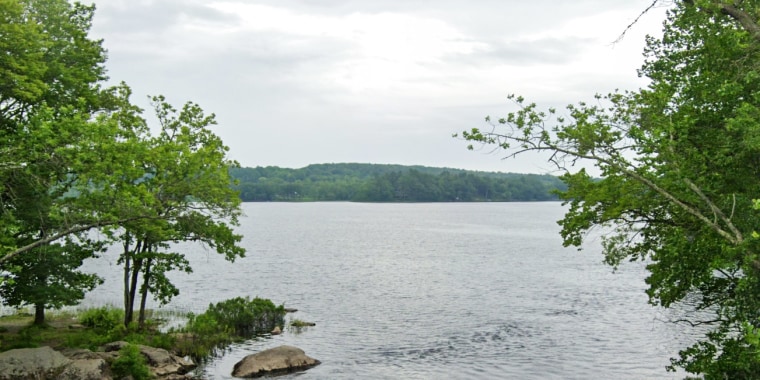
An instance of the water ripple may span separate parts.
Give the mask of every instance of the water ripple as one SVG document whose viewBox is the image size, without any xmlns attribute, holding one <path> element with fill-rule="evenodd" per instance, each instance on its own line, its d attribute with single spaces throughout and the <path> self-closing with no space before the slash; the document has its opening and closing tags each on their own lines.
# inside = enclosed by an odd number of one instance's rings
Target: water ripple
<svg viewBox="0 0 760 380">
<path fill-rule="evenodd" d="M 190 258 L 195 274 L 170 274 L 182 292 L 168 307 L 200 312 L 210 303 L 237 296 L 261 296 L 300 310 L 290 317 L 315 322 L 317 326 L 297 332 L 287 329 L 283 335 L 236 344 L 201 370 L 210 379 L 229 379 L 232 366 L 245 355 L 282 344 L 296 345 L 324 364 L 284 378 L 317 379 L 437 379 L 508 378 L 531 379 L 577 379 L 600 378 L 633 379 L 665 379 L 675 377 L 663 370 L 669 358 L 690 340 L 681 327 L 663 322 L 662 312 L 646 304 L 643 266 L 629 265 L 613 275 L 593 246 L 583 253 L 562 248 L 555 222 L 564 212 L 558 203 L 504 204 L 364 204 L 344 203 L 266 204 L 245 204 L 246 217 L 240 227 L 249 256 L 231 264 L 214 254 L 186 243 L 178 246 Z M 109 280 L 87 298 L 89 303 L 120 299 L 118 267 L 98 261 L 87 264 Z"/>
</svg>

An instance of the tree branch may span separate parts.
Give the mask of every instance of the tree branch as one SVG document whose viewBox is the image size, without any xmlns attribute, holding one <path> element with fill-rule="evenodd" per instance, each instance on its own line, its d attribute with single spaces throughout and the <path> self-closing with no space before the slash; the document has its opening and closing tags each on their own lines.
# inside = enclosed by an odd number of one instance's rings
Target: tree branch
<svg viewBox="0 0 760 380">
<path fill-rule="evenodd" d="M 518 152 L 531 151 L 551 151 L 573 157 L 577 159 L 585 159 L 605 164 L 618 169 L 625 175 L 643 184 L 662 196 L 675 205 L 700 220 L 713 230 L 732 244 L 737 245 L 743 241 L 741 234 L 729 220 L 728 225 L 732 232 L 729 232 L 722 228 L 720 224 L 704 215 L 700 210 L 678 199 L 677 197 L 647 178 L 640 174 L 624 163 L 617 162 L 611 158 L 602 157 L 594 153 L 593 150 L 588 154 L 584 154 L 576 150 L 560 146 L 554 143 L 538 138 L 539 144 L 532 141 L 530 136 L 526 137 L 518 137 L 491 133 L 491 138 L 506 141 L 510 140 L 520 144 L 521 148 Z M 708 205 L 714 211 L 718 208 L 708 201 Z M 725 218 L 725 215 L 718 209 L 717 211 Z M 519 153 L 514 153 L 509 156 L 514 156 Z M 500 146 L 505 146 L 502 144 L 496 144 Z"/>
<path fill-rule="evenodd" d="M 649 11 L 653 8 L 654 8 L 657 3 L 660 0 L 653 0 L 651 4 L 643 11 L 629 24 L 615 41 L 613 41 L 613 44 L 620 42 L 625 36 L 628 31 Z"/>
<path fill-rule="evenodd" d="M 152 217 L 138 216 L 140 217 L 135 217 L 110 221 L 100 221 L 81 225 L 69 228 L 58 233 L 38 240 L 34 242 L 16 249 L 1 257 L 0 258 L 0 265 L 20 254 L 70 235 L 90 230 L 90 229 L 120 224 L 142 219 L 156 219 Z"/>
<path fill-rule="evenodd" d="M 689 178 L 683 178 L 684 182 L 706 203 L 717 217 L 724 222 L 729 229 L 734 235 L 736 240 L 736 244 L 740 244 L 743 240 L 743 234 L 736 227 L 732 222 L 730 218 L 726 217 L 722 210 L 715 205 Z"/>
<path fill-rule="evenodd" d="M 754 18 L 750 14 L 734 5 L 722 3 L 720 5 L 721 12 L 738 22 L 757 42 L 760 42 L 760 26 Z"/>
</svg>

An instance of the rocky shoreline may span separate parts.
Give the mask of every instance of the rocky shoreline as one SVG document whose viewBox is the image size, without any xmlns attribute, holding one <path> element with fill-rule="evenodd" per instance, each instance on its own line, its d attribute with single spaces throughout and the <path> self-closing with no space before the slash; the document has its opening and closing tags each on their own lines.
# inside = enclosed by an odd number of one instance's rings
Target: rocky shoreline
<svg viewBox="0 0 760 380">
<path fill-rule="evenodd" d="M 0 353 L 0 380 L 33 379 L 86 380 L 104 380 L 113 379 L 113 372 L 110 365 L 119 357 L 120 350 L 129 343 L 118 341 L 101 346 L 97 351 L 82 349 L 66 349 L 57 351 L 48 346 L 33 348 L 14 349 Z M 136 345 L 145 359 L 152 375 L 158 380 L 185 380 L 194 379 L 194 376 L 187 374 L 196 367 L 195 363 L 187 359 L 175 355 L 163 349 L 140 345 Z"/>
<path fill-rule="evenodd" d="M 97 351 L 82 349 L 66 349 L 57 351 L 48 346 L 33 348 L 14 349 L 0 353 L 0 380 L 40 379 L 73 380 L 115 380 L 111 365 L 119 356 L 122 349 L 130 343 L 119 341 L 101 346 Z M 300 371 L 319 365 L 320 361 L 305 355 L 304 351 L 296 347 L 283 345 L 247 356 L 235 365 L 232 376 L 243 378 L 251 378 Z M 146 360 L 152 378 L 159 380 L 182 380 L 199 379 L 190 372 L 197 367 L 191 360 L 177 356 L 163 349 L 140 345 L 135 345 Z"/>
</svg>

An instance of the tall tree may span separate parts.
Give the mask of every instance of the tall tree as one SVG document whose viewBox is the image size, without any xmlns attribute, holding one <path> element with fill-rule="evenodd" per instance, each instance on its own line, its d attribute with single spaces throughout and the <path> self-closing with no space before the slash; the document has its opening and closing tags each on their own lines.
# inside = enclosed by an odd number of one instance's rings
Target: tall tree
<svg viewBox="0 0 760 380">
<path fill-rule="evenodd" d="M 234 233 L 233 228 L 238 222 L 241 201 L 237 192 L 233 190 L 229 169 L 237 164 L 226 158 L 227 146 L 208 128 L 216 123 L 214 115 L 206 115 L 197 104 L 188 103 L 178 112 L 162 96 L 151 98 L 160 128 L 157 136 L 152 136 L 142 126 L 146 124 L 140 119 L 132 120 L 140 126 L 140 133 L 135 134 L 136 145 L 145 149 L 135 171 L 127 182 L 131 184 L 126 190 L 132 192 L 141 214 L 149 217 L 120 224 L 114 233 L 123 246 L 121 262 L 124 266 L 124 289 L 125 325 L 133 321 L 138 293 L 140 297 L 139 322 L 144 323 L 147 297 L 150 292 L 160 303 L 166 303 L 180 291 L 169 281 L 165 273 L 176 269 L 188 272 L 192 270 L 187 259 L 182 253 L 171 252 L 171 242 L 194 241 L 209 245 L 230 260 L 244 256 L 245 250 L 238 245 L 241 236 Z M 133 192 L 134 187 L 140 189 L 137 193 Z"/>
<path fill-rule="evenodd" d="M 760 4 L 756 1 L 683 0 L 673 2 L 660 38 L 647 38 L 646 61 L 639 73 L 651 79 L 650 86 L 637 91 L 598 96 L 598 105 L 581 104 L 568 106 L 566 111 L 543 110 L 519 97 L 511 97 L 518 108 L 487 128 L 475 128 L 463 133 L 463 137 L 473 142 L 496 145 L 513 157 L 527 151 L 548 151 L 552 162 L 567 173 L 562 177 L 570 187 L 560 196 L 570 208 L 560 223 L 565 245 L 579 246 L 588 230 L 601 226 L 614 229 L 603 241 L 605 261 L 616 266 L 626 260 L 645 260 L 649 271 L 647 292 L 651 303 L 668 307 L 690 300 L 696 309 L 713 314 L 711 318 L 686 322 L 711 327 L 703 340 L 682 351 L 672 364 L 709 378 L 752 379 L 760 373 L 760 262 L 757 219 L 760 215 L 755 199 L 760 193 L 760 46 Z M 602 176 L 599 180 L 573 165 L 584 161 L 594 165 Z"/>
<path fill-rule="evenodd" d="M 102 96 L 98 82 L 104 79 L 105 54 L 100 42 L 88 38 L 93 8 L 58 0 L 8 0 L 0 2 L 0 126 L 0 183 L 0 268 L 11 273 L 17 280 L 3 285 L 4 301 L 11 304 L 32 300 L 36 310 L 36 323 L 44 323 L 44 306 L 58 307 L 81 300 L 81 291 L 94 285 L 95 279 L 75 271 L 83 258 L 94 253 L 91 248 L 73 249 L 68 242 L 64 253 L 60 244 L 51 245 L 51 238 L 70 228 L 65 198 L 73 182 L 70 173 L 70 160 L 88 140 L 83 138 L 93 126 L 90 120 L 93 110 L 98 109 Z M 24 257 L 5 257 L 4 253 L 35 243 L 37 249 Z M 40 287 L 30 288 L 25 282 L 35 282 Z M 62 286 L 71 286 L 70 292 L 59 291 Z"/>
</svg>

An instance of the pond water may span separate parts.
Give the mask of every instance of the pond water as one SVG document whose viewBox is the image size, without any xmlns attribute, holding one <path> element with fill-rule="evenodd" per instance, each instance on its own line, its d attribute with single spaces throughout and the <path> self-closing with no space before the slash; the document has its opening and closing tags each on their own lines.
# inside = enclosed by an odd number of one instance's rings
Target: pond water
<svg viewBox="0 0 760 380">
<path fill-rule="evenodd" d="M 191 243 L 176 246 L 193 262 L 194 274 L 175 273 L 171 276 L 182 293 L 163 309 L 202 312 L 211 303 L 238 296 L 263 297 L 300 311 L 285 317 L 314 322 L 316 326 L 236 345 L 198 371 L 210 379 L 231 379 L 232 366 L 247 354 L 284 344 L 295 345 L 323 363 L 307 371 L 283 377 L 307 379 L 436 379 L 509 378 L 532 379 L 667 379 L 684 377 L 664 371 L 669 359 L 694 339 L 685 327 L 667 322 L 675 311 L 657 309 L 647 304 L 644 267 L 639 263 L 625 264 L 615 273 L 602 263 L 598 240 L 592 239 L 583 251 L 562 247 L 556 222 L 563 215 L 563 207 L 558 203 L 467 203 L 395 204 L 334 203 L 246 203 L 240 228 L 248 256 L 230 264 L 212 250 Z M 84 305 L 120 304 L 120 271 L 114 251 L 86 265 L 107 279 L 106 283 L 88 295 Z"/>
</svg>

